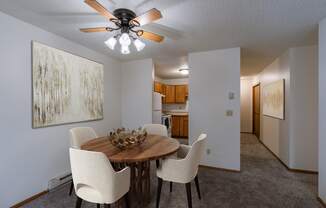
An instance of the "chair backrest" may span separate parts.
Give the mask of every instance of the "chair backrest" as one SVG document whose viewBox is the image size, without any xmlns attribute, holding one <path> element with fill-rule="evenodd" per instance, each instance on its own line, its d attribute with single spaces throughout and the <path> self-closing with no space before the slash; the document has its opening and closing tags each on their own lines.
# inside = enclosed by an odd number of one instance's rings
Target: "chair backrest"
<svg viewBox="0 0 326 208">
<path fill-rule="evenodd" d="M 73 181 L 75 189 L 75 193 L 81 198 L 87 201 L 95 203 L 103 203 L 109 201 L 112 195 L 114 186 L 114 179 L 113 179 L 115 172 L 107 158 L 103 153 L 99 152 L 95 152 L 76 149 L 74 148 L 70 148 L 70 158 Z"/>
<path fill-rule="evenodd" d="M 168 134 L 167 127 L 165 125 L 159 124 L 146 124 L 142 127 L 146 130 L 148 134 L 164 136 L 168 136 Z"/>
<path fill-rule="evenodd" d="M 93 128 L 89 127 L 78 127 L 70 129 L 70 144 L 72 148 L 80 149 L 81 145 L 90 140 L 98 137 L 96 133 Z"/>
<path fill-rule="evenodd" d="M 193 143 L 190 150 L 187 155 L 185 159 L 186 162 L 187 160 L 187 165 L 188 169 L 187 171 L 189 175 L 190 178 L 192 178 L 196 176 L 198 169 L 199 164 L 201 159 L 203 156 L 205 149 L 206 145 L 206 141 L 207 135 L 205 134 L 201 134 L 197 140 Z"/>
</svg>

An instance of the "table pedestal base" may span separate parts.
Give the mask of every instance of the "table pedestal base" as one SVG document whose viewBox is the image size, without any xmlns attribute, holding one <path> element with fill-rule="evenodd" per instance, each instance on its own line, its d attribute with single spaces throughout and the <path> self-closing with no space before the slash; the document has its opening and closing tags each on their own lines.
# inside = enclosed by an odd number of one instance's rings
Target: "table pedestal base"
<svg viewBox="0 0 326 208">
<path fill-rule="evenodd" d="M 143 161 L 145 162 L 129 163 L 130 164 L 122 163 L 114 163 L 113 166 L 114 167 L 116 171 L 118 171 L 126 167 L 127 165 L 131 170 L 131 174 L 130 189 L 129 193 L 130 207 L 133 208 L 142 208 L 146 206 L 146 205 L 150 203 L 150 161 Z M 122 199 L 121 199 L 113 206 L 118 208 L 122 208 L 124 203 Z"/>
</svg>

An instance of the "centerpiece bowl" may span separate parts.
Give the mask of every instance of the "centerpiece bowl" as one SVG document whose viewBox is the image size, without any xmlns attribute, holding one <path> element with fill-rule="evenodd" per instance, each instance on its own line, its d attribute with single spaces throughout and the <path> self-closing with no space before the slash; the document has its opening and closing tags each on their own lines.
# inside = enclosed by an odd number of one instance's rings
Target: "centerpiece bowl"
<svg viewBox="0 0 326 208">
<path fill-rule="evenodd" d="M 121 128 L 114 130 L 115 131 L 109 133 L 108 137 L 111 143 L 116 147 L 120 149 L 130 149 L 141 144 L 146 140 L 147 134 L 146 130 L 139 128 L 135 130 L 131 130 L 123 128 Z"/>
</svg>

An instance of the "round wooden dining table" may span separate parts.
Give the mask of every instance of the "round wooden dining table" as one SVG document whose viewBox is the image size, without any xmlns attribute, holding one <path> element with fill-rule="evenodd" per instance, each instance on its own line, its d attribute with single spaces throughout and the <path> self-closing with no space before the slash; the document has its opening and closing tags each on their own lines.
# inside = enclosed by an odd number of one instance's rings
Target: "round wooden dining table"
<svg viewBox="0 0 326 208">
<path fill-rule="evenodd" d="M 147 135 L 146 139 L 143 143 L 138 146 L 128 149 L 122 150 L 112 145 L 108 138 L 109 137 L 105 137 L 95 138 L 87 142 L 81 146 L 81 149 L 84 150 L 102 152 L 106 155 L 117 172 L 127 166 L 131 168 L 131 181 L 130 192 L 131 207 L 143 207 L 150 202 L 150 161 L 154 160 L 158 160 L 165 157 L 169 156 L 175 153 L 179 149 L 180 145 L 178 141 L 174 139 L 168 137 L 155 135 Z M 118 207 L 121 207 L 121 200 L 117 204 Z"/>
</svg>

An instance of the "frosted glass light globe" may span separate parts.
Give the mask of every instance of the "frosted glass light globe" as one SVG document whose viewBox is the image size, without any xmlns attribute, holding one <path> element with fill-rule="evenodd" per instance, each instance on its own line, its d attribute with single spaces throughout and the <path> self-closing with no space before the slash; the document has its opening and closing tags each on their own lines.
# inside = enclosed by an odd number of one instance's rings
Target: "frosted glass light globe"
<svg viewBox="0 0 326 208">
<path fill-rule="evenodd" d="M 121 48 L 121 53 L 125 55 L 125 54 L 129 54 L 130 52 L 128 45 L 122 45 Z"/>
<path fill-rule="evenodd" d="M 138 39 L 137 39 L 133 42 L 135 47 L 137 51 L 140 51 L 144 49 L 146 45 L 144 45 L 146 44 Z"/>
<path fill-rule="evenodd" d="M 109 38 L 106 42 L 105 40 L 105 43 L 111 50 L 114 50 L 115 46 L 117 42 L 117 41 L 115 37 L 113 37 Z"/>
<path fill-rule="evenodd" d="M 119 41 L 119 43 L 123 46 L 128 46 L 132 43 L 131 42 L 129 35 L 130 34 L 124 33 L 120 36 Z"/>
</svg>

